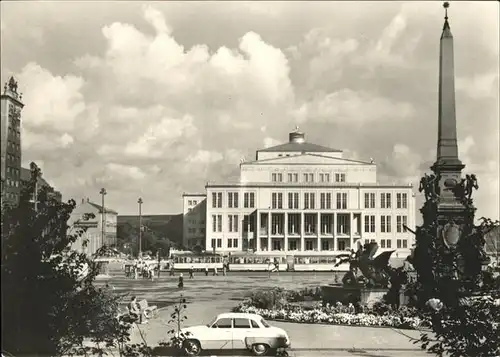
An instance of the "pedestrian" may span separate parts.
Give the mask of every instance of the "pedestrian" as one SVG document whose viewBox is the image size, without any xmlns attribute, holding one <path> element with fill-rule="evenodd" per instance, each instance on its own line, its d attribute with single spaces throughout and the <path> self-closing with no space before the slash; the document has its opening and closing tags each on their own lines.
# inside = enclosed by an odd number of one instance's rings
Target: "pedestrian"
<svg viewBox="0 0 500 357">
<path fill-rule="evenodd" d="M 172 262 L 169 267 L 169 274 L 170 276 L 174 276 L 174 265 Z"/>
<path fill-rule="evenodd" d="M 194 268 L 192 265 L 189 270 L 189 277 L 190 279 L 194 278 Z"/>
<path fill-rule="evenodd" d="M 178 288 L 182 289 L 184 285 L 183 279 L 183 275 L 181 272 L 179 276 Z"/>
<path fill-rule="evenodd" d="M 209 270 L 207 266 L 205 268 L 205 276 L 208 276 L 209 272 Z"/>
<path fill-rule="evenodd" d="M 218 272 L 217 267 L 214 267 L 213 275 L 216 276 L 218 276 Z"/>
</svg>

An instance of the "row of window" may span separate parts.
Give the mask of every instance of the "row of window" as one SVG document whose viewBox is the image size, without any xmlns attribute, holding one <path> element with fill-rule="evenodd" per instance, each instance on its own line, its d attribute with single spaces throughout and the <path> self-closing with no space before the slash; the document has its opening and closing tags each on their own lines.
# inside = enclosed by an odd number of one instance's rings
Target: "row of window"
<svg viewBox="0 0 500 357">
<path fill-rule="evenodd" d="M 313 182 L 327 183 L 331 182 L 330 177 L 334 178 L 336 182 L 346 182 L 346 173 L 335 173 L 332 177 L 330 173 L 317 173 L 319 174 L 311 173 L 302 173 L 302 181 L 300 182 L 307 183 L 315 183 Z M 287 182 L 292 183 L 299 183 L 299 173 L 288 173 L 286 176 Z M 284 182 L 285 175 L 282 173 L 271 173 L 271 182 Z"/>
<path fill-rule="evenodd" d="M 240 197 L 239 192 L 227 192 L 227 204 L 228 208 L 239 208 L 240 202 Z M 245 192 L 243 195 L 243 208 L 255 208 L 255 192 Z M 222 208 L 222 201 L 223 197 L 222 192 L 212 192 L 212 208 Z"/>
<path fill-rule="evenodd" d="M 20 187 L 20 181 L 16 180 L 14 180 L 7 178 L 5 181 L 7 186 L 14 187 Z"/>
<path fill-rule="evenodd" d="M 19 198 L 19 194 L 15 193 L 12 193 L 9 192 L 5 193 L 5 195 L 6 199 L 13 200 L 18 200 Z"/>
<path fill-rule="evenodd" d="M 404 209 L 408 208 L 408 197 L 407 193 L 396 193 L 396 208 L 400 209 Z M 380 208 L 385 209 L 390 209 L 392 206 L 392 197 L 391 193 L 380 193 Z M 376 193 L 364 193 L 364 208 L 376 208 Z"/>
<path fill-rule="evenodd" d="M 12 154 L 7 154 L 7 157 L 10 162 L 15 162 L 20 161 L 20 157 Z"/>
<path fill-rule="evenodd" d="M 392 217 L 387 215 L 380 215 L 380 233 L 391 233 L 392 229 L 391 225 Z M 375 215 L 364 215 L 364 232 L 369 233 L 376 233 L 375 226 Z M 397 215 L 396 218 L 396 232 L 399 233 L 407 232 L 406 226 L 408 225 L 408 221 L 407 216 Z"/>
<path fill-rule="evenodd" d="M 20 144 L 13 142 L 9 140 L 8 143 L 8 147 L 17 151 L 20 151 L 21 149 L 21 148 Z"/>
<path fill-rule="evenodd" d="M 6 169 L 7 173 L 11 174 L 11 176 L 18 177 L 20 176 L 20 170 L 16 168 L 12 167 L 7 167 Z"/>
<path fill-rule="evenodd" d="M 198 201 L 196 200 L 188 200 L 188 205 L 191 206 L 196 206 L 198 203 Z"/>
<path fill-rule="evenodd" d="M 321 220 L 318 225 L 316 216 L 310 215 L 304 216 L 304 234 L 316 234 L 320 230 L 322 234 L 332 234 L 333 224 L 332 216 L 321 216 Z M 276 235 L 282 235 L 284 231 L 284 216 L 280 215 L 272 215 L 271 222 L 271 234 Z M 287 222 L 287 231 L 289 235 L 298 234 L 301 230 L 301 224 L 299 215 L 289 215 Z M 344 215 L 337 216 L 336 229 L 337 234 L 350 234 L 351 226 L 349 223 L 349 217 Z M 364 215 L 364 233 L 376 233 L 376 215 Z M 392 233 L 392 216 L 388 215 L 380 215 L 380 233 Z M 227 231 L 233 233 L 239 232 L 239 215 L 227 215 Z M 402 233 L 407 232 L 408 218 L 406 215 L 396 215 L 396 233 Z M 212 232 L 217 233 L 222 232 L 223 220 L 222 214 L 212 215 Z M 244 232 L 254 232 L 254 215 L 244 215 L 242 227 Z M 261 228 L 263 234 L 267 234 L 268 226 L 267 220 L 261 220 Z M 359 234 L 359 232 L 354 233 Z"/>
<path fill-rule="evenodd" d="M 319 207 L 316 206 L 316 192 L 307 192 L 303 193 L 303 206 L 300 205 L 300 192 L 288 192 L 286 197 L 283 192 L 273 192 L 271 195 L 271 207 L 274 209 L 282 209 L 285 207 L 284 202 L 284 197 L 288 198 L 287 205 L 288 209 L 315 209 L 316 207 L 320 209 L 331 209 L 334 207 L 331 192 L 323 192 L 319 193 Z M 227 192 L 227 208 L 239 208 L 239 192 Z M 408 209 L 408 193 L 396 193 L 396 209 Z M 385 209 L 392 209 L 392 193 L 380 193 L 380 208 Z M 347 209 L 348 194 L 338 192 L 336 195 L 336 209 Z M 251 192 L 244 193 L 243 208 L 255 208 L 255 193 Z M 365 193 L 364 198 L 364 208 L 376 208 L 376 193 Z M 212 208 L 223 208 L 222 202 L 223 196 L 223 192 L 212 192 Z"/>
<path fill-rule="evenodd" d="M 193 234 L 195 234 L 197 230 L 196 228 L 188 228 L 188 233 Z M 205 234 L 205 228 L 199 228 L 199 233 L 201 234 Z"/>
<path fill-rule="evenodd" d="M 303 193 L 303 204 L 301 208 L 300 203 L 300 196 L 298 192 L 289 192 L 287 196 L 288 198 L 288 209 L 316 209 L 316 192 L 307 192 Z M 271 205 L 272 209 L 284 209 L 284 204 L 283 200 L 284 196 L 282 192 L 273 192 L 271 195 Z M 320 204 L 318 208 L 323 209 L 333 209 L 332 200 L 332 192 L 325 192 L 320 194 Z M 347 209 L 348 196 L 347 193 L 336 193 L 336 209 Z"/>
<path fill-rule="evenodd" d="M 228 215 L 227 223 L 228 225 L 228 232 L 239 232 L 239 215 Z M 252 232 L 254 225 L 254 216 L 250 215 L 243 215 L 243 219 L 242 224 L 243 228 L 243 232 Z M 222 232 L 222 217 L 221 213 L 216 215 L 212 215 L 212 232 Z"/>
<path fill-rule="evenodd" d="M 200 220 L 199 222 L 196 220 L 188 220 L 188 224 L 190 225 L 194 225 L 198 223 L 202 225 L 206 223 L 205 222 L 204 220 Z"/>
<path fill-rule="evenodd" d="M 294 251 L 299 250 L 300 245 L 298 239 L 292 239 L 288 241 L 288 251 Z M 329 240 L 321 240 L 321 250 L 326 251 L 333 250 L 334 246 L 333 242 Z M 312 251 L 316 250 L 315 245 L 316 239 L 305 239 L 305 251 Z M 396 239 L 396 248 L 401 249 L 408 249 L 408 239 Z M 380 239 L 380 248 L 387 249 L 393 248 L 392 245 L 392 239 Z M 220 237 L 217 239 L 211 239 L 211 248 L 223 248 L 223 241 Z M 238 238 L 229 238 L 227 241 L 227 247 L 224 248 L 238 248 Z M 317 263 L 320 261 L 313 261 L 313 259 L 319 259 L 319 257 L 298 257 L 295 259 L 300 259 L 302 263 Z M 337 249 L 342 251 L 349 250 L 348 246 L 344 240 L 339 240 L 337 243 Z M 278 239 L 273 242 L 273 250 L 281 250 L 282 244 Z M 365 239 L 363 243 L 376 242 L 376 239 Z M 305 261 L 306 259 L 310 260 L 309 262 Z M 254 259 L 262 259 L 257 257 Z M 262 242 L 266 244 L 266 241 Z"/>
<path fill-rule="evenodd" d="M 15 128 L 9 127 L 8 129 L 8 133 L 10 136 L 14 136 L 14 138 L 20 138 L 20 131 L 18 130 L 13 129 Z"/>
</svg>

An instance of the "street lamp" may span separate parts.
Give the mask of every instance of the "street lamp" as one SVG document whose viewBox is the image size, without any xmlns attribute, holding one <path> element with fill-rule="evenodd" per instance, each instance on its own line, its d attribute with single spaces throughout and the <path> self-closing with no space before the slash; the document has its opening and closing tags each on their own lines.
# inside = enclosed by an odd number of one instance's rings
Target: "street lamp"
<svg viewBox="0 0 500 357">
<path fill-rule="evenodd" d="M 141 257 L 142 255 L 142 246 L 141 248 L 142 240 L 142 207 L 143 201 L 141 197 L 139 197 L 138 201 L 137 201 L 139 205 L 139 249 L 138 256 Z"/>
<path fill-rule="evenodd" d="M 101 240 L 102 242 L 101 247 L 104 246 L 105 228 L 105 214 L 106 214 L 105 210 L 104 201 L 104 197 L 107 193 L 105 188 L 100 188 L 102 189 L 98 192 L 101 194 L 102 198 L 102 225 Z"/>
</svg>

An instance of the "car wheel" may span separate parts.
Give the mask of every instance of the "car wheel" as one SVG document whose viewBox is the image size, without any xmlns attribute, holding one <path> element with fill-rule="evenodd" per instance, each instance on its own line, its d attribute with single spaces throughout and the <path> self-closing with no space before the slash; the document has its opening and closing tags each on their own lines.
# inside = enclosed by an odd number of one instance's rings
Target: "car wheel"
<svg viewBox="0 0 500 357">
<path fill-rule="evenodd" d="M 269 346 L 265 344 L 261 344 L 260 343 L 256 344 L 253 344 L 251 349 L 252 349 L 253 354 L 257 356 L 264 356 L 268 353 L 269 349 Z"/>
<path fill-rule="evenodd" d="M 201 350 L 201 346 L 199 341 L 193 339 L 189 339 L 183 342 L 183 349 L 184 353 L 188 356 L 197 356 L 200 354 Z"/>
</svg>

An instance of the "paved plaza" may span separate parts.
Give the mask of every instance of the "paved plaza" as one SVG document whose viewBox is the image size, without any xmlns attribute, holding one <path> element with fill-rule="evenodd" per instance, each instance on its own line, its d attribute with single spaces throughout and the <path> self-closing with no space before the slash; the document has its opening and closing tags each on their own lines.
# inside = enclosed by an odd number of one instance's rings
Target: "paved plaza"
<svg viewBox="0 0 500 357">
<path fill-rule="evenodd" d="M 132 335 L 132 342 L 141 342 L 140 329 L 148 344 L 154 346 L 168 339 L 166 333 L 172 326 L 168 323 L 173 305 L 182 295 L 187 299 L 188 304 L 186 312 L 187 317 L 186 326 L 208 323 L 216 314 L 229 311 L 249 293 L 256 290 L 278 286 L 289 289 L 300 289 L 306 287 L 315 287 L 333 282 L 333 273 L 274 273 L 269 277 L 267 273 L 230 273 L 226 276 L 208 276 L 198 273 L 192 280 L 185 275 L 185 287 L 181 290 L 177 288 L 178 275 L 171 277 L 162 272 L 160 279 L 155 281 L 127 279 L 121 276 L 115 276 L 108 280 L 99 280 L 102 282 L 107 281 L 120 293 L 127 292 L 141 299 L 147 299 L 151 305 L 157 305 L 160 309 L 158 315 L 147 324 L 134 328 Z M 426 354 L 418 349 L 407 336 L 418 337 L 418 331 L 381 328 L 273 322 L 273 325 L 283 328 L 288 332 L 292 342 L 291 356 L 422 356 Z"/>
</svg>

